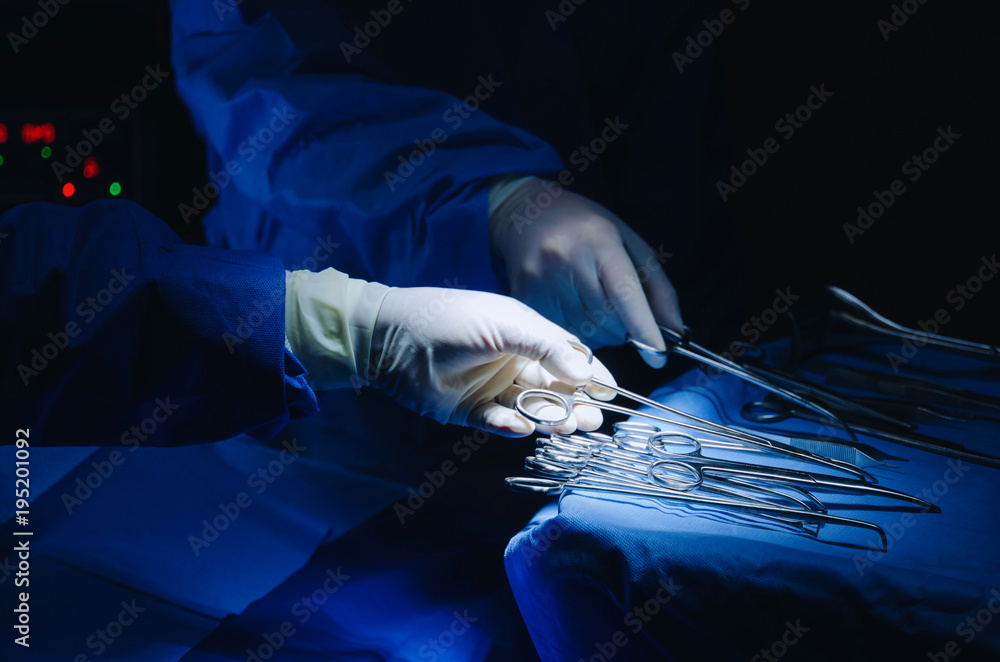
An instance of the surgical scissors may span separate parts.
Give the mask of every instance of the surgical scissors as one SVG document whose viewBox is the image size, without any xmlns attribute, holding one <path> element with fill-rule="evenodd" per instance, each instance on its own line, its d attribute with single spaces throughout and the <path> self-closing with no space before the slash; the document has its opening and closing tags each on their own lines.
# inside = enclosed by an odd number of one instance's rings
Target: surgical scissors
<svg viewBox="0 0 1000 662">
<path fill-rule="evenodd" d="M 702 444 L 696 439 L 681 432 L 660 432 L 649 437 L 648 445 L 653 454 L 666 458 L 650 465 L 649 475 L 654 481 L 657 466 L 667 462 L 674 464 L 680 463 L 692 468 L 701 482 L 706 472 L 734 475 L 749 479 L 763 479 L 783 483 L 877 495 L 907 501 L 921 507 L 927 511 L 940 513 L 940 508 L 929 502 L 896 490 L 864 482 L 776 467 L 768 467 L 706 457 L 702 453 Z"/>
<path fill-rule="evenodd" d="M 739 364 L 709 350 L 690 340 L 690 329 L 685 326 L 683 332 L 679 333 L 667 327 L 659 326 L 667 346 L 666 350 L 662 351 L 629 337 L 628 341 L 641 352 L 664 356 L 672 352 L 677 353 L 722 371 L 726 372 L 804 407 L 823 417 L 828 422 L 832 422 L 843 429 L 853 441 L 857 441 L 855 434 L 835 413 L 775 383 L 770 379 L 747 369 Z"/>
<path fill-rule="evenodd" d="M 692 420 L 698 424 L 665 418 L 660 416 L 577 395 L 584 389 L 579 389 L 576 394 L 569 395 L 545 389 L 533 388 L 525 389 L 515 397 L 515 410 L 537 425 L 552 427 L 557 426 L 569 419 L 574 402 L 628 416 L 636 416 L 681 427 L 705 434 L 714 435 L 792 457 L 801 461 L 818 464 L 853 475 L 873 483 L 878 482 L 872 475 L 859 468 L 844 461 L 834 460 L 748 432 L 733 429 L 686 412 L 668 406 L 597 378 L 592 378 L 591 383 L 641 404 L 684 418 Z M 561 408 L 561 414 L 555 418 L 543 418 L 531 410 L 525 403 L 533 399 L 538 399 Z M 583 344 L 571 340 L 572 347 L 588 356 L 588 361 L 592 360 L 592 352 Z"/>
<path fill-rule="evenodd" d="M 595 479 L 577 475 L 563 480 L 533 477 L 509 477 L 504 480 L 508 488 L 517 491 L 550 495 L 579 490 L 622 494 L 632 496 L 669 499 L 679 501 L 700 503 L 760 513 L 801 518 L 809 522 L 823 524 L 836 524 L 867 529 L 878 533 L 881 543 L 880 551 L 887 551 L 887 536 L 881 527 L 873 523 L 833 515 L 807 509 L 799 510 L 777 505 L 736 500 L 669 490 L 642 482 L 623 479 L 616 481 Z"/>
<path fill-rule="evenodd" d="M 746 490 L 776 498 L 789 500 L 804 508 L 811 508 L 806 502 L 779 491 L 747 482 L 738 478 L 721 478 L 702 475 L 698 469 L 684 462 L 657 459 L 642 452 L 624 448 L 606 447 L 580 447 L 571 440 L 552 438 L 535 450 L 534 456 L 525 459 L 525 468 L 534 474 L 549 478 L 568 478 L 579 474 L 605 479 L 611 477 L 655 484 L 672 491 L 689 492 L 697 488 L 712 492 L 762 503 L 772 503 L 731 489 L 726 485 L 736 485 Z M 826 512 L 823 504 L 806 492 L 794 486 L 788 486 L 812 500 L 820 511 Z M 656 476 L 652 474 L 651 465 L 657 464 Z M 715 481 L 706 484 L 704 478 Z"/>
</svg>

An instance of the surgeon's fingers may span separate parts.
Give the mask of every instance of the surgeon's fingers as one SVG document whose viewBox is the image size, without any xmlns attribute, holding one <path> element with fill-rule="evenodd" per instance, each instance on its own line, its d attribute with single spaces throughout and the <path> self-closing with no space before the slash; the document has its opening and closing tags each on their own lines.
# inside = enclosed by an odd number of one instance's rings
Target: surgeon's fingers
<svg viewBox="0 0 1000 662">
<path fill-rule="evenodd" d="M 560 380 L 575 386 L 582 386 L 589 383 L 593 375 L 593 370 L 587 361 L 585 356 L 571 347 L 568 341 L 575 338 L 559 327 L 542 316 L 519 303 L 523 308 L 520 315 L 509 315 L 497 321 L 497 331 L 494 338 L 496 349 L 502 352 L 522 356 L 539 362 L 543 368 Z"/>
<path fill-rule="evenodd" d="M 579 298 L 579 305 L 569 304 L 566 311 L 567 320 L 586 342 L 590 347 L 616 346 L 623 343 L 627 330 L 617 313 L 618 307 L 613 299 L 606 292 L 598 272 L 602 266 L 594 256 L 593 268 L 580 269 L 574 273 L 575 297 Z"/>
<path fill-rule="evenodd" d="M 526 388 L 538 388 L 545 389 L 571 396 L 576 392 L 578 387 L 564 382 L 553 375 L 542 367 L 540 363 L 533 361 L 527 361 L 514 381 L 515 384 Z M 572 347 L 584 357 L 590 356 L 593 377 L 608 385 L 617 386 L 616 381 L 605 365 L 590 352 L 576 347 Z M 613 399 L 617 395 L 615 391 L 592 382 L 585 387 L 586 394 L 595 399 L 605 401 Z M 509 403 L 503 403 L 513 407 L 513 400 Z"/>
<path fill-rule="evenodd" d="M 599 429 L 603 423 L 603 417 L 602 412 L 597 406 L 587 406 L 588 398 L 578 397 L 573 406 L 573 411 L 576 421 L 577 429 L 585 431 L 591 431 Z"/>
<path fill-rule="evenodd" d="M 543 368 L 538 361 L 526 361 L 523 367 L 513 382 L 523 387 L 545 389 L 568 395 L 575 393 L 578 387 L 567 383 L 559 379 Z"/>
<path fill-rule="evenodd" d="M 612 386 L 617 386 L 617 382 L 605 365 L 594 356 L 591 364 L 594 374 L 594 378 Z M 585 392 L 590 396 L 598 400 L 606 401 L 611 400 L 617 395 L 615 391 L 609 389 L 598 385 L 592 382 L 585 388 Z"/>
<path fill-rule="evenodd" d="M 467 419 L 467 425 L 485 430 L 506 437 L 521 437 L 529 435 L 535 431 L 535 426 L 526 418 L 509 408 L 494 402 L 485 402 L 474 408 L 470 413 Z"/>
<path fill-rule="evenodd" d="M 663 353 L 640 352 L 640 354 L 650 367 L 659 368 L 666 364 L 666 345 L 658 326 L 630 257 L 622 243 L 617 242 L 604 248 L 599 256 L 600 276 L 605 292 L 614 305 L 630 337 Z"/>
<path fill-rule="evenodd" d="M 676 290 L 666 275 L 660 260 L 652 248 L 640 237 L 632 232 L 633 236 L 626 236 L 626 247 L 633 261 L 642 272 L 643 286 L 650 307 L 657 322 L 677 332 L 682 332 L 684 327 Z"/>
</svg>

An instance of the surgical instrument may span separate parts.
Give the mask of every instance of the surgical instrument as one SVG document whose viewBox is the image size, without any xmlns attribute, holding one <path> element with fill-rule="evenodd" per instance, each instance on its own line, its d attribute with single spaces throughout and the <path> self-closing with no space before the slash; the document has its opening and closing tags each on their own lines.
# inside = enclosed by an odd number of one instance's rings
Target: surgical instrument
<svg viewBox="0 0 1000 662">
<path fill-rule="evenodd" d="M 856 333 L 869 335 L 874 333 L 931 345 L 939 348 L 980 358 L 988 358 L 995 361 L 1000 357 L 1000 347 L 992 345 L 967 341 L 904 327 L 886 318 L 843 289 L 828 285 L 819 295 L 797 304 L 790 314 L 795 330 L 795 336 L 802 340 L 811 332 L 818 337 L 818 345 L 827 349 L 838 346 L 830 343 L 829 336 L 833 336 L 836 323 L 840 322 Z M 844 337 L 840 345 L 866 344 L 871 339 L 851 339 Z"/>
<path fill-rule="evenodd" d="M 641 404 L 684 418 L 692 420 L 701 425 L 666 418 L 588 398 L 584 399 L 585 405 L 629 416 L 637 416 L 674 425 L 698 432 L 710 434 L 789 455 L 806 462 L 812 462 L 852 474 L 873 483 L 878 482 L 871 474 L 849 463 L 824 457 L 747 431 L 734 429 L 671 407 L 595 377 L 590 383 Z M 554 392 L 546 389 L 527 389 L 518 394 L 515 400 L 515 409 L 537 425 L 556 426 L 568 420 L 577 397 Z M 533 398 L 537 398 L 562 408 L 562 414 L 557 419 L 545 419 L 530 411 L 525 402 Z M 569 345 L 586 356 L 588 363 L 592 362 L 593 354 L 589 347 L 579 342 L 570 340 Z M 577 393 L 583 392 L 586 387 L 582 387 Z"/>
<path fill-rule="evenodd" d="M 700 503 L 753 512 L 797 517 L 813 523 L 828 524 L 835 524 L 866 529 L 878 533 L 882 545 L 877 551 L 887 551 L 887 536 L 881 527 L 872 523 L 805 509 L 799 510 L 781 506 L 749 502 L 669 490 L 637 481 L 623 481 L 616 483 L 578 475 L 565 480 L 559 480 L 531 477 L 511 477 L 504 480 L 508 488 L 516 491 L 554 495 L 577 490 L 612 493 L 634 496 L 654 498 L 665 498 L 678 501 Z"/>
<path fill-rule="evenodd" d="M 760 375 L 748 370 L 739 364 L 725 357 L 715 353 L 690 340 L 690 330 L 686 325 L 681 333 L 660 325 L 659 327 L 668 348 L 664 352 L 630 337 L 627 340 L 640 352 L 663 356 L 673 352 L 692 359 L 714 368 L 728 373 L 809 409 L 840 427 L 855 441 L 856 437 L 849 427 L 835 414 L 824 407 L 808 400 Z"/>
<path fill-rule="evenodd" d="M 685 462 L 644 457 L 639 453 L 619 448 L 603 448 L 596 452 L 589 452 L 573 447 L 560 447 L 560 442 L 552 439 L 551 444 L 536 450 L 536 455 L 525 459 L 525 468 L 532 473 L 546 478 L 565 479 L 580 474 L 604 479 L 623 478 L 631 481 L 648 482 L 673 491 L 689 492 L 697 488 L 710 492 L 761 503 L 772 503 L 757 497 L 740 492 L 728 486 L 735 486 L 774 498 L 789 500 L 800 507 L 825 512 L 825 506 L 806 491 L 794 486 L 794 490 L 812 501 L 817 508 L 812 508 L 802 500 L 776 490 L 747 482 L 738 478 L 718 477 L 704 474 L 695 466 Z"/>
<path fill-rule="evenodd" d="M 629 431 L 623 434 L 619 430 L 612 439 L 616 447 L 611 449 L 606 445 L 575 442 L 572 438 L 564 438 L 554 435 L 540 446 L 541 450 L 556 449 L 555 456 L 571 456 L 579 458 L 611 458 L 645 464 L 648 468 L 646 472 L 651 480 L 676 489 L 688 490 L 700 485 L 706 476 L 726 475 L 731 481 L 735 477 L 822 488 L 838 491 L 875 495 L 907 501 L 932 512 L 940 512 L 938 507 L 926 501 L 889 488 L 873 485 L 867 482 L 773 466 L 706 457 L 702 452 L 704 445 L 700 440 L 682 432 L 660 431 L 651 433 L 640 443 L 636 443 L 640 437 L 637 432 Z M 681 476 L 672 475 L 666 483 L 658 474 L 658 469 L 664 467 Z M 813 495 L 804 492 L 811 500 Z"/>
<path fill-rule="evenodd" d="M 855 425 L 855 429 L 863 434 L 953 458 L 990 466 L 1000 467 L 1000 457 L 969 450 L 960 444 L 912 432 L 904 434 L 886 430 Z M 795 409 L 792 405 L 776 400 L 765 400 L 745 404 L 741 409 L 741 415 L 748 420 L 760 423 L 779 422 L 793 416 L 807 420 L 819 421 L 812 412 Z"/>
<path fill-rule="evenodd" d="M 525 389 L 515 398 L 515 410 L 536 424 L 549 427 L 556 426 L 568 420 L 574 404 L 580 404 L 629 416 L 637 416 L 681 427 L 705 434 L 714 435 L 789 456 L 802 461 L 819 464 L 854 475 L 874 483 L 875 478 L 863 470 L 844 462 L 833 460 L 750 433 L 729 428 L 667 406 L 629 391 L 595 378 L 591 383 L 617 393 L 642 404 L 697 421 L 701 426 L 683 421 L 668 419 L 657 415 L 575 395 L 569 395 L 544 389 Z M 548 404 L 555 405 L 561 409 L 561 414 L 554 418 L 542 418 L 527 405 L 533 399 L 539 399 Z"/>
<path fill-rule="evenodd" d="M 923 403 L 916 403 L 903 400 L 853 397 L 854 401 L 881 409 L 901 419 L 907 419 L 914 423 L 923 423 L 946 422 L 965 423 L 975 421 L 985 421 L 1000 423 L 1000 417 L 989 416 L 959 409 Z"/>
<path fill-rule="evenodd" d="M 826 361 L 814 361 L 810 363 L 820 369 L 830 385 L 867 391 L 920 403 L 965 409 L 987 409 L 991 411 L 1000 411 L 1000 399 L 958 387 L 950 386 L 915 377 L 884 373 L 865 369 L 845 366 Z"/>
<path fill-rule="evenodd" d="M 654 455 L 665 457 L 671 460 L 680 461 L 695 468 L 700 477 L 706 472 L 723 473 L 750 478 L 758 478 L 779 482 L 875 495 L 903 500 L 920 506 L 929 512 L 940 512 L 940 508 L 929 502 L 892 489 L 859 481 L 788 469 L 763 466 L 704 457 L 701 452 L 702 445 L 697 440 L 683 433 L 673 432 L 661 432 L 650 437 L 648 444 Z"/>
<path fill-rule="evenodd" d="M 856 400 L 842 395 L 801 377 L 764 363 L 767 352 L 761 347 L 743 342 L 743 346 L 752 350 L 741 354 L 739 364 L 745 369 L 786 388 L 811 401 L 821 403 L 843 419 L 847 420 L 861 418 L 889 424 L 904 429 L 914 429 L 916 426 Z"/>
<path fill-rule="evenodd" d="M 891 464 L 886 460 L 906 462 L 905 458 L 892 455 L 866 443 L 841 439 L 822 434 L 812 434 L 790 430 L 776 430 L 772 428 L 765 432 L 774 437 L 780 437 L 782 441 L 788 445 L 829 458 L 839 460 L 863 468 L 877 465 L 897 469 L 897 465 Z M 700 395 L 716 412 L 721 421 L 725 421 L 731 429 L 760 432 L 765 430 L 738 424 L 732 420 L 729 412 L 719 406 L 711 396 L 697 389 L 686 391 L 690 395 Z"/>
</svg>

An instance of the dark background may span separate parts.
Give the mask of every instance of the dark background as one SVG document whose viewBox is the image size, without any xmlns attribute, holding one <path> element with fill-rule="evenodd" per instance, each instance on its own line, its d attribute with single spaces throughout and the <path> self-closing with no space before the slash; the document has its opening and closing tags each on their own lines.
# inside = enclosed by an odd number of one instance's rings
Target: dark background
<svg viewBox="0 0 1000 662">
<path fill-rule="evenodd" d="M 841 6 L 837 3 L 762 2 L 755 0 L 722 35 L 736 164 L 745 159 L 746 148 L 759 148 L 767 137 L 778 137 L 781 149 L 729 199 L 729 207 L 745 233 L 753 272 L 748 312 L 757 314 L 771 305 L 776 287 L 798 294 L 825 283 L 841 285 L 889 317 L 908 325 L 953 305 L 945 300 L 949 290 L 975 274 L 981 258 L 997 251 L 995 184 L 997 146 L 994 31 L 978 3 L 926 2 L 886 41 L 876 24 L 894 11 L 890 1 Z M 110 101 L 142 80 L 146 65 L 169 67 L 169 14 L 165 3 L 71 0 L 15 56 L 6 33 L 20 30 L 21 16 L 39 11 L 36 2 L 5 2 L 0 18 L 5 41 L 0 47 L 0 118 L 61 110 L 107 117 Z M 205 185 L 205 152 L 170 81 L 152 92 L 127 121 L 138 151 L 121 167 L 135 167 L 134 184 L 124 193 L 167 221 L 189 241 L 199 241 L 198 229 L 182 223 L 177 205 L 191 202 L 192 187 Z M 874 190 L 884 190 L 901 175 L 902 163 L 932 144 L 938 127 L 950 127 L 963 137 L 902 195 L 852 246 L 841 226 L 857 218 L 856 207 L 872 203 Z M 943 330 L 950 335 L 997 343 L 1000 280 L 987 284 Z M 775 132 L 774 122 L 806 101 L 810 86 L 822 84 L 835 95 L 788 141 Z M 13 168 L 10 157 L 0 169 L 0 190 L 7 186 L 3 207 L 12 205 Z M 0 155 L 12 147 L 0 144 Z"/>
</svg>

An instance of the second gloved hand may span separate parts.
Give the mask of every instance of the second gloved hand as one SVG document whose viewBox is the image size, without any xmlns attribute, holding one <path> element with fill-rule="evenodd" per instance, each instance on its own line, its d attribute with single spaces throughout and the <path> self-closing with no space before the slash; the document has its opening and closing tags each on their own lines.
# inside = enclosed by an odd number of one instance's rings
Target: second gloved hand
<svg viewBox="0 0 1000 662">
<path fill-rule="evenodd" d="M 621 345 L 630 337 L 660 351 L 667 349 L 657 323 L 681 332 L 683 325 L 675 291 L 662 269 L 661 259 L 639 235 L 609 210 L 591 200 L 534 177 L 494 181 L 490 193 L 490 240 L 493 251 L 504 263 L 508 273 L 511 294 L 559 325 L 574 331 L 588 346 Z M 640 353 L 652 367 L 663 367 L 664 355 Z"/>
</svg>

